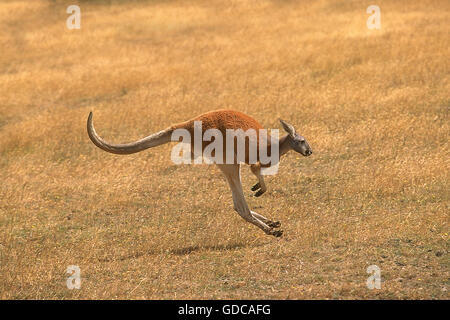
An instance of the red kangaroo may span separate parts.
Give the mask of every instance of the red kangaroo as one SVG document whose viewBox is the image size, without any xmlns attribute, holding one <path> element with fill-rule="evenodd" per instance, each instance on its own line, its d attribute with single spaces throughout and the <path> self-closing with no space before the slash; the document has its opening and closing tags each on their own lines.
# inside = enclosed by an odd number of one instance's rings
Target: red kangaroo
<svg viewBox="0 0 450 320">
<path fill-rule="evenodd" d="M 259 152 L 260 140 L 265 139 L 266 143 L 260 145 L 267 147 L 266 155 L 271 155 L 271 140 L 269 135 L 262 136 L 259 130 L 263 128 L 255 119 L 241 112 L 230 110 L 217 110 L 202 114 L 190 120 L 172 126 L 134 142 L 123 144 L 111 144 L 102 139 L 96 132 L 93 125 L 93 113 L 89 114 L 87 125 L 88 134 L 92 142 L 101 149 L 108 152 L 118 154 L 130 154 L 173 141 L 171 137 L 173 132 L 178 129 L 186 129 L 192 138 L 191 143 L 191 153 L 193 154 L 194 121 L 201 121 L 202 134 L 209 129 L 215 129 L 220 131 L 225 138 L 227 129 L 236 130 L 240 129 L 244 131 L 251 129 L 256 130 L 256 144 Z M 267 234 L 280 237 L 284 231 L 279 229 L 281 222 L 273 221 L 249 209 L 244 196 L 240 175 L 240 162 L 237 157 L 236 143 L 231 149 L 233 153 L 234 163 L 223 162 L 217 165 L 224 175 L 231 189 L 235 211 L 244 219 L 260 228 Z M 281 125 L 288 134 L 278 139 L 276 146 L 279 150 L 277 162 L 288 151 L 293 150 L 305 156 L 310 156 L 312 151 L 306 139 L 298 133 L 292 125 L 280 119 Z M 251 189 L 257 193 L 253 194 L 257 197 L 262 195 L 267 189 L 263 178 L 262 169 L 271 165 L 261 163 L 258 151 L 255 163 L 249 162 L 249 146 L 251 138 L 245 141 L 245 163 L 250 165 L 252 173 L 257 177 L 258 181 Z M 212 141 L 202 141 L 202 152 Z M 226 156 L 226 139 L 223 139 L 224 159 Z"/>
</svg>

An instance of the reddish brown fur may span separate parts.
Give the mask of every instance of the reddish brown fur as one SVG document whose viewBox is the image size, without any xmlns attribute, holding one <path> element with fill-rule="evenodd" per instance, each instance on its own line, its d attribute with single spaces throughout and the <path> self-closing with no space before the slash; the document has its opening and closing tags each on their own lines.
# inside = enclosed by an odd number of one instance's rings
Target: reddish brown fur
<svg viewBox="0 0 450 320">
<path fill-rule="evenodd" d="M 193 145 L 194 133 L 194 121 L 201 121 L 202 125 L 202 134 L 209 129 L 217 129 L 221 131 L 223 137 L 224 151 L 224 160 L 225 162 L 226 140 L 226 130 L 229 129 L 235 129 L 233 130 L 241 129 L 246 132 L 249 129 L 253 129 L 256 131 L 257 139 L 257 161 L 259 161 L 259 143 L 260 139 L 259 130 L 264 129 L 260 123 L 259 123 L 253 118 L 241 112 L 232 110 L 222 109 L 202 114 L 192 119 L 172 126 L 171 130 L 181 129 L 185 129 L 189 131 L 192 141 L 191 145 Z M 248 150 L 249 139 L 246 139 L 245 158 L 245 163 L 250 164 Z M 204 141 L 202 145 L 203 149 L 212 142 Z M 267 135 L 267 145 L 270 146 L 270 135 Z M 237 145 L 235 141 L 235 155 Z M 270 147 L 268 154 L 270 155 Z"/>
<path fill-rule="evenodd" d="M 183 128 L 188 130 L 193 133 L 194 121 L 201 121 L 202 125 L 203 131 L 210 129 L 217 129 L 221 131 L 225 135 L 227 129 L 241 129 L 245 131 L 251 128 L 258 130 L 263 128 L 256 120 L 249 116 L 241 112 L 237 111 L 224 109 L 220 109 L 202 114 L 194 118 L 179 124 L 172 126 L 172 130 L 173 129 Z"/>
</svg>

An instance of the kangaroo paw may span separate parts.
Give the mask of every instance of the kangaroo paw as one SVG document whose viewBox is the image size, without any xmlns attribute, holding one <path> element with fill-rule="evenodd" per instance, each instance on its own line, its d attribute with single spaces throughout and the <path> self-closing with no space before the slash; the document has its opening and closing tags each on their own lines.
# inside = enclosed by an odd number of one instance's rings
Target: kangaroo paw
<svg viewBox="0 0 450 320">
<path fill-rule="evenodd" d="M 259 182 L 255 184 L 251 189 L 253 191 L 255 191 L 260 188 L 260 183 Z"/>
<path fill-rule="evenodd" d="M 259 197 L 260 196 L 264 193 L 266 192 L 261 189 L 257 191 L 254 195 L 255 197 Z"/>
</svg>

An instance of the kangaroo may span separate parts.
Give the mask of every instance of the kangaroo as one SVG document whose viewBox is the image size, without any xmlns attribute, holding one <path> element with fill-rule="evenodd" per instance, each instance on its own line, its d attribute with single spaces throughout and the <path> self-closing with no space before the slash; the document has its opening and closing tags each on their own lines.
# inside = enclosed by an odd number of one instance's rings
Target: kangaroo
<svg viewBox="0 0 450 320">
<path fill-rule="evenodd" d="M 190 120 L 173 125 L 163 130 L 131 143 L 123 144 L 112 144 L 105 141 L 96 133 L 93 123 L 93 115 L 91 111 L 87 121 L 87 131 L 90 139 L 96 146 L 105 151 L 116 154 L 131 154 L 166 143 L 171 142 L 172 133 L 178 129 L 185 129 L 194 137 L 194 122 L 201 121 L 203 133 L 209 129 L 217 129 L 225 136 L 228 129 L 247 131 L 251 129 L 258 131 L 263 128 L 255 119 L 241 112 L 230 110 L 217 110 L 202 114 Z M 240 163 L 235 156 L 235 163 L 220 163 L 216 164 L 226 178 L 232 193 L 234 209 L 242 218 L 263 230 L 266 234 L 280 237 L 284 232 L 279 229 L 282 224 L 278 221 L 273 221 L 249 209 L 243 192 L 240 175 Z M 292 149 L 304 156 L 310 156 L 312 151 L 306 139 L 298 133 L 292 125 L 283 120 L 279 120 L 287 135 L 280 137 L 277 146 L 279 148 L 278 159 Z M 249 143 L 245 143 L 245 159 L 244 163 L 249 164 L 252 172 L 259 181 L 250 189 L 255 192 L 254 196 L 258 197 L 268 191 L 261 170 L 269 165 L 261 163 L 259 156 L 253 164 L 249 159 Z M 265 138 L 268 154 L 271 149 L 271 140 L 257 133 L 256 138 L 258 142 Z M 202 141 L 202 150 L 208 145 L 207 141 Z M 193 149 L 193 138 L 191 144 L 191 152 Z M 225 141 L 224 150 L 227 150 Z M 236 153 L 234 146 L 232 152 Z"/>
</svg>

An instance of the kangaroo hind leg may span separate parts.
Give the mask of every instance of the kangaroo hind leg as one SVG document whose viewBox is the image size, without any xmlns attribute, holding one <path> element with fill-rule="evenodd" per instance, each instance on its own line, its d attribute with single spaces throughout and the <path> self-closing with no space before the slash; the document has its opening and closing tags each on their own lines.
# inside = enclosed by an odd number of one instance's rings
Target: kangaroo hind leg
<svg viewBox="0 0 450 320">
<path fill-rule="evenodd" d="M 246 202 L 242 188 L 239 169 L 240 168 L 239 164 L 228 164 L 226 165 L 218 165 L 221 170 L 224 174 L 226 178 L 232 192 L 234 207 L 235 211 L 243 218 L 247 221 L 255 225 L 261 229 L 267 234 L 272 235 L 278 237 L 282 235 L 282 230 L 275 230 L 262 221 L 250 211 Z"/>
</svg>

